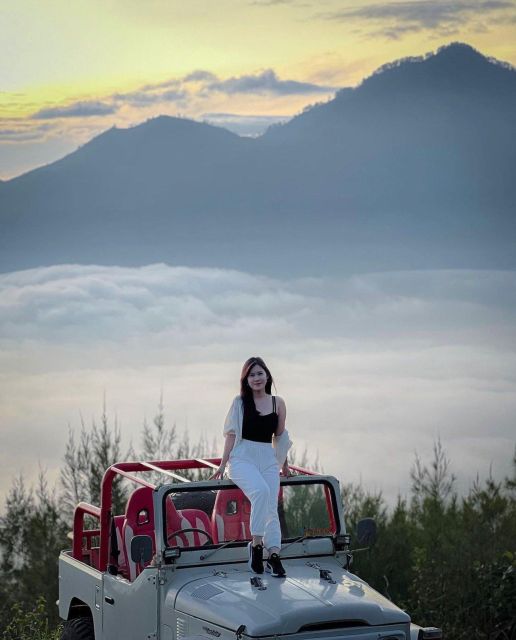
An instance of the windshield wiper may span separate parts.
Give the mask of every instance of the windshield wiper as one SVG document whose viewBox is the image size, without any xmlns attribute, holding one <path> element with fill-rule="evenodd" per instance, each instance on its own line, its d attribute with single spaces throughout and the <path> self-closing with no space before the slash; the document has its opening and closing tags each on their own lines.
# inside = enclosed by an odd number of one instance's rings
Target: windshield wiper
<svg viewBox="0 0 516 640">
<path fill-rule="evenodd" d="M 312 537 L 313 536 L 309 536 L 303 535 L 284 546 L 282 546 L 281 550 L 283 551 L 288 548 L 292 545 L 303 541 Z"/>
<path fill-rule="evenodd" d="M 331 537 L 329 533 L 327 536 L 319 536 L 305 535 L 298 537 L 300 538 L 295 539 L 284 546 L 282 546 L 281 550 L 283 551 L 288 548 L 292 545 L 297 543 L 302 542 L 308 539 L 313 539 L 323 537 Z"/>
<path fill-rule="evenodd" d="M 213 550 L 206 554 L 200 556 L 199 558 L 202 562 L 203 561 L 209 558 L 228 545 L 237 541 L 236 539 L 233 540 L 227 541 L 217 548 Z"/>
</svg>

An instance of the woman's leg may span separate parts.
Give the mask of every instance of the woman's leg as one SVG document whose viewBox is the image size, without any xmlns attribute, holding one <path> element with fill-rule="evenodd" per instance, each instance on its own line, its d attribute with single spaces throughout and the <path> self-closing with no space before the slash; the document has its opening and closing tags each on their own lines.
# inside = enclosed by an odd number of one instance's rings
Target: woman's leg
<svg viewBox="0 0 516 640">
<path fill-rule="evenodd" d="M 260 544 L 265 532 L 269 509 L 270 495 L 269 486 L 256 466 L 253 464 L 244 460 L 232 459 L 230 469 L 230 477 L 249 499 L 251 504 L 250 531 L 253 538 L 253 544 L 257 543 Z"/>
<path fill-rule="evenodd" d="M 261 472 L 268 485 L 270 494 L 265 530 L 264 543 L 269 552 L 266 564 L 266 570 L 274 577 L 282 578 L 286 576 L 285 570 L 281 562 L 279 555 L 281 548 L 281 530 L 278 512 L 278 498 L 280 482 L 278 466 L 275 464 Z"/>
<path fill-rule="evenodd" d="M 278 466 L 275 464 L 262 471 L 262 476 L 268 487 L 269 491 L 269 498 L 267 504 L 267 508 L 264 538 L 264 545 L 269 551 L 269 553 L 279 553 L 281 548 L 281 530 L 278 512 L 278 500 L 280 481 Z"/>
<path fill-rule="evenodd" d="M 263 562 L 263 548 L 262 544 L 267 516 L 269 497 L 269 488 L 257 467 L 251 462 L 233 458 L 230 470 L 230 477 L 248 498 L 251 504 L 250 530 L 253 540 L 248 544 L 249 556 L 248 565 L 250 570 L 261 575 L 264 571 Z"/>
</svg>

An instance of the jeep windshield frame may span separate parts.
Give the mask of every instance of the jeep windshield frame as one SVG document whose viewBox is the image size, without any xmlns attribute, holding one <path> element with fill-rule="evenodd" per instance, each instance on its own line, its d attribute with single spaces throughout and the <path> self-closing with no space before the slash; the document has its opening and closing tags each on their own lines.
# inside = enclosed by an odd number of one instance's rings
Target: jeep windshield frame
<svg viewBox="0 0 516 640">
<path fill-rule="evenodd" d="M 100 507 L 83 502 L 77 505 L 74 512 L 73 529 L 72 558 L 82 561 L 83 557 L 90 554 L 93 537 L 99 538 L 98 556 L 95 567 L 104 573 L 108 568 L 112 529 L 114 518 L 117 514 L 113 514 L 113 482 L 118 476 L 127 481 L 153 490 L 154 529 L 156 540 L 156 550 L 159 556 L 163 551 L 163 533 L 162 498 L 156 497 L 169 489 L 176 489 L 187 484 L 189 489 L 210 490 L 226 486 L 225 481 L 190 481 L 191 471 L 204 469 L 212 472 L 218 468 L 221 462 L 221 458 L 189 458 L 191 459 L 117 462 L 107 469 L 102 479 L 100 499 Z M 295 465 L 289 465 L 289 471 L 301 475 L 306 481 L 307 477 L 320 479 L 324 477 L 331 483 L 335 483 L 335 495 L 339 494 L 338 483 L 335 479 Z M 95 517 L 99 522 L 99 529 L 92 530 L 85 527 L 85 517 Z M 342 516 L 338 500 L 336 502 L 336 512 L 341 531 L 344 531 Z M 158 485 L 150 480 L 160 476 L 168 479 L 168 483 Z M 283 478 L 282 482 L 295 480 L 295 478 Z"/>
<path fill-rule="evenodd" d="M 209 543 L 197 545 L 184 546 L 169 545 L 167 537 L 171 535 L 167 530 L 167 510 L 166 501 L 172 494 L 177 495 L 196 492 L 214 492 L 239 489 L 231 480 L 222 480 L 220 481 L 193 481 L 187 484 L 169 484 L 160 486 L 157 491 L 156 501 L 160 506 L 155 512 L 160 514 L 161 526 L 160 536 L 162 540 L 162 550 L 167 550 L 179 548 L 181 553 L 204 550 L 214 550 L 223 546 L 229 548 L 246 546 L 250 540 L 245 539 L 231 540 L 222 540 L 214 544 Z M 324 488 L 328 506 L 328 515 L 333 531 L 318 533 L 313 529 L 313 533 L 306 532 L 302 535 L 293 535 L 282 539 L 282 544 L 293 544 L 301 538 L 307 539 L 314 538 L 332 538 L 346 532 L 340 502 L 340 492 L 337 480 L 331 476 L 315 475 L 299 475 L 280 478 L 280 487 L 320 485 Z M 158 538 L 158 522 L 156 522 L 156 533 Z"/>
</svg>

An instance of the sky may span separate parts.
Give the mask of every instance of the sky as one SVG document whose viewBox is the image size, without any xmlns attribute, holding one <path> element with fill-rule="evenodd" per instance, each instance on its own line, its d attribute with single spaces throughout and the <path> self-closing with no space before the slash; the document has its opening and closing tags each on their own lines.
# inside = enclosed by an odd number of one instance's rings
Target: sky
<svg viewBox="0 0 516 640">
<path fill-rule="evenodd" d="M 238 392 L 240 368 L 251 355 L 263 356 L 287 405 L 287 426 L 299 456 L 306 448 L 310 463 L 318 462 L 343 483 L 360 483 L 369 491 L 381 491 L 390 505 L 410 491 L 410 471 L 417 453 L 426 464 L 431 462 L 433 445 L 440 438 L 461 492 L 467 491 L 478 476 L 482 481 L 491 473 L 497 479 L 511 473 L 515 443 L 516 385 L 516 273 L 500 271 L 413 271 L 363 274 L 344 278 L 273 278 L 238 271 L 179 267 L 157 264 L 136 268 L 64 265 L 0 274 L 0 393 L 2 446 L 0 450 L 0 497 L 8 490 L 12 478 L 19 473 L 34 482 L 40 467 L 56 482 L 70 428 L 77 438 L 82 424 L 99 423 L 105 401 L 109 423 L 121 426 L 123 449 L 140 447 L 142 423 L 152 421 L 162 393 L 167 426 L 176 425 L 180 437 L 187 428 L 191 442 L 216 439 L 221 450 L 223 421 L 232 399 Z"/>
<path fill-rule="evenodd" d="M 299 453 L 305 448 L 343 482 L 362 482 L 367 489 L 382 491 L 390 503 L 410 490 L 409 472 L 417 452 L 428 463 L 434 442 L 440 437 L 462 490 L 492 472 L 498 479 L 510 471 L 515 442 L 516 380 L 516 274 L 510 271 L 448 271 L 365 273 L 343 278 L 270 278 L 256 273 L 155 264 L 137 268 L 65 265 L 0 274 L 0 500 L 18 472 L 34 482 L 40 466 L 56 481 L 69 431 L 99 420 L 105 398 L 109 420 L 121 424 L 124 445 L 137 444 L 143 421 L 152 419 L 162 393 L 167 423 L 189 431 L 192 438 L 220 436 L 224 415 L 237 389 L 241 363 L 252 354 L 264 356 L 276 378 L 278 391 L 287 401 L 289 427 Z M 338 88 L 356 85 L 383 64 L 403 57 L 421 55 L 454 41 L 466 42 L 485 54 L 516 65 L 516 0 L 367 2 L 363 0 L 224 0 L 214 1 L 185 0 L 4 0 L 0 5 L 0 179 L 6 180 L 63 156 L 110 127 L 131 127 L 161 113 L 209 121 L 245 135 L 257 135 L 273 122 L 290 118 L 310 104 L 330 99 Z"/>
<path fill-rule="evenodd" d="M 257 135 L 273 122 L 288 119 L 308 105 L 330 99 L 338 88 L 354 86 L 384 63 L 408 56 L 423 55 L 453 41 L 465 41 L 487 55 L 516 65 L 516 0 L 464 0 L 460 2 L 425 0 L 380 3 L 363 0 L 188 0 L 73 0 L 17 0 L 0 2 L 0 178 L 5 180 L 64 156 L 111 126 L 131 127 L 159 114 L 178 115 L 225 126 L 242 135 Z"/>
</svg>

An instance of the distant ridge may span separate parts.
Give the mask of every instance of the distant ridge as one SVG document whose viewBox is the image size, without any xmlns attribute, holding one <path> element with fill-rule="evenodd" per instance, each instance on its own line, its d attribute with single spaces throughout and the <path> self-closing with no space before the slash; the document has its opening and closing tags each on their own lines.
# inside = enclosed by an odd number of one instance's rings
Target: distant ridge
<svg viewBox="0 0 516 640">
<path fill-rule="evenodd" d="M 242 138 L 224 129 L 186 119 L 159 116 L 130 129 L 109 129 L 65 158 L 2 184 L 0 195 L 0 269 L 7 270 L 63 262 L 142 264 L 161 260 L 172 264 L 211 265 L 275 272 L 315 273 L 323 270 L 352 271 L 410 268 L 516 268 L 516 144 L 516 70 L 510 65 L 491 60 L 468 45 L 455 42 L 430 55 L 402 59 L 383 66 L 355 88 L 342 89 L 330 102 L 313 106 L 286 123 L 273 126 L 260 138 Z"/>
<path fill-rule="evenodd" d="M 429 53 L 422 56 L 402 58 L 383 65 L 365 79 L 355 88 L 346 88 L 339 91 L 333 100 L 316 105 L 285 123 L 274 125 L 264 135 L 277 135 L 278 131 L 287 130 L 308 119 L 314 122 L 322 113 L 324 117 L 341 113 L 350 104 L 355 104 L 373 111 L 379 98 L 383 101 L 390 98 L 399 101 L 400 94 L 423 99 L 441 100 L 444 94 L 449 97 L 477 98 L 493 92 L 493 100 L 499 100 L 506 93 L 508 99 L 514 100 L 516 93 L 516 69 L 508 63 L 485 57 L 469 45 L 462 43 L 454 43 L 439 48 L 436 53 Z"/>
<path fill-rule="evenodd" d="M 474 61 L 479 62 L 483 67 L 486 62 L 490 64 L 510 70 L 515 70 L 514 66 L 508 62 L 501 61 L 493 57 L 489 57 L 482 55 L 477 49 L 466 43 L 458 42 L 455 42 L 439 47 L 436 52 L 429 52 L 421 56 L 404 57 L 385 64 L 374 71 L 372 75 L 376 75 L 408 63 L 420 63 L 430 59 L 440 62 L 444 61 L 462 64 L 466 62 L 470 64 Z"/>
</svg>

